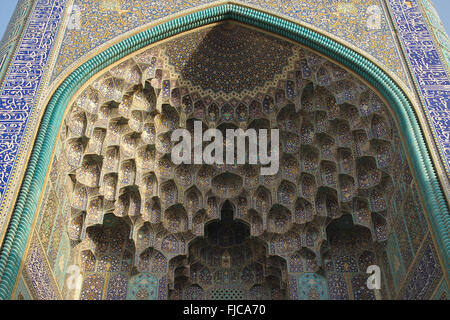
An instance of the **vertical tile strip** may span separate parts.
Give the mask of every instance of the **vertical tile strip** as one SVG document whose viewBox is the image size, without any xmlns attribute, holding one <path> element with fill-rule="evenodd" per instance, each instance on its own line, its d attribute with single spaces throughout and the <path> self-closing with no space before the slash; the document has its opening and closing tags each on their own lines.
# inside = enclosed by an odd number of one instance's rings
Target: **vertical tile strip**
<svg viewBox="0 0 450 320">
<path fill-rule="evenodd" d="M 392 16 L 406 55 L 409 60 L 409 65 L 415 78 L 415 82 L 421 95 L 424 106 L 424 110 L 435 137 L 434 138 L 438 146 L 447 174 L 447 178 L 450 178 L 450 81 L 444 63 L 441 59 L 431 33 L 421 12 L 418 0 L 387 0 L 388 4 L 392 13 Z"/>
<path fill-rule="evenodd" d="M 22 143 L 26 134 L 29 134 L 30 116 L 32 115 L 35 102 L 58 30 L 63 13 L 65 0 L 38 0 L 31 14 L 16 54 L 13 59 L 0 92 L 0 242 L 7 226 L 8 217 L 11 194 L 15 191 L 11 184 L 14 175 L 17 171 L 16 164 L 20 156 Z"/>
</svg>

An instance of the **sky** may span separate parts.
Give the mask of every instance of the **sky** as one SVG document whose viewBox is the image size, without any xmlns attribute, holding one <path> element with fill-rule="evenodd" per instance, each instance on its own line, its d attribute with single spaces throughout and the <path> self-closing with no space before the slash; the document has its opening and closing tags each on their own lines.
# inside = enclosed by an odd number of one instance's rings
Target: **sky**
<svg viewBox="0 0 450 320">
<path fill-rule="evenodd" d="M 1 0 L 0 21 L 0 34 L 2 37 L 4 33 L 13 12 L 16 6 L 17 0 Z M 441 19 L 445 26 L 448 34 L 450 34 L 450 0 L 432 0 L 439 14 Z"/>
<path fill-rule="evenodd" d="M 432 0 L 433 3 L 440 17 L 440 18 L 444 25 L 446 29 L 448 35 L 450 35 L 450 0 Z"/>
<path fill-rule="evenodd" d="M 2 38 L 7 26 L 16 6 L 17 2 L 17 0 L 0 0 L 1 1 L 0 20 L 0 35 L 1 35 L 0 39 Z"/>
</svg>

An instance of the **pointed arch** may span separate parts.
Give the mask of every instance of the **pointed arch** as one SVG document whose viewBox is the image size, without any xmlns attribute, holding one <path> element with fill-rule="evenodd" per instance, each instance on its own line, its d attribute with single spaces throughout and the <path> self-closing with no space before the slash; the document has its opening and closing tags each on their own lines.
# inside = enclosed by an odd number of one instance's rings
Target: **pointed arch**
<svg viewBox="0 0 450 320">
<path fill-rule="evenodd" d="M 402 90 L 386 73 L 366 58 L 352 50 L 316 32 L 281 18 L 236 4 L 223 4 L 183 16 L 163 23 L 137 34 L 112 46 L 84 63 L 69 75 L 54 93 L 45 111 L 27 168 L 0 255 L 0 299 L 10 298 L 31 229 L 41 190 L 45 180 L 46 172 L 50 160 L 55 139 L 66 108 L 71 98 L 86 81 L 98 72 L 129 54 L 156 42 L 195 28 L 212 23 L 231 19 L 280 35 L 318 52 L 350 69 L 368 82 L 386 99 L 396 117 L 405 142 L 405 146 L 411 159 L 411 166 L 416 176 L 422 197 L 432 225 L 445 267 L 449 269 L 450 240 L 448 233 L 450 222 L 449 209 L 418 120 L 411 103 Z"/>
</svg>

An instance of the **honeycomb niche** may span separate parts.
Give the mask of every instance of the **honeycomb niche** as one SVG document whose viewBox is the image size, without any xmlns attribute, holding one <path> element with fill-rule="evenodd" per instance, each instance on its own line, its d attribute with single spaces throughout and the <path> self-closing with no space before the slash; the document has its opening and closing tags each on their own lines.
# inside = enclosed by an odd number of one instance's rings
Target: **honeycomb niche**
<svg viewBox="0 0 450 320">
<path fill-rule="evenodd" d="M 390 298 L 395 295 L 390 264 L 395 264 L 386 253 L 387 241 L 394 232 L 395 216 L 413 212 L 421 222 L 423 210 L 416 196 L 414 183 L 396 125 L 387 107 L 375 93 L 356 77 L 332 62 L 294 43 L 232 21 L 192 31 L 152 47 L 107 70 L 84 89 L 70 106 L 58 139 L 62 147 L 58 153 L 57 177 L 50 176 L 68 214 L 65 223 L 70 244 L 68 248 L 69 263 L 80 266 L 83 279 L 81 290 L 71 290 L 63 284 L 63 296 L 73 299 L 370 299 Z M 179 128 L 193 130 L 193 120 L 202 121 L 204 128 L 280 129 L 280 170 L 274 176 L 261 176 L 258 165 L 173 165 L 170 154 L 173 144 L 170 133 Z M 367 266 L 377 264 L 386 273 L 383 288 L 374 291 L 365 287 Z"/>
</svg>

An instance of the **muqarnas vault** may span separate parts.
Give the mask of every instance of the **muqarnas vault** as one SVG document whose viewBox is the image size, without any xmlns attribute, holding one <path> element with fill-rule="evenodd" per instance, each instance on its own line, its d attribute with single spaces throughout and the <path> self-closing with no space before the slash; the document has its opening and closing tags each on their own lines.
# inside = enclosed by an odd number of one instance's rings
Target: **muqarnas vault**
<svg viewBox="0 0 450 320">
<path fill-rule="evenodd" d="M 449 162 L 449 39 L 431 3 L 425 0 L 305 1 L 156 1 L 22 0 L 18 5 L 1 45 L 0 150 L 1 173 L 0 240 L 0 295 L 1 299 L 164 300 L 193 299 L 314 300 L 447 299 L 449 262 Z M 186 128 L 191 134 L 199 120 L 204 130 L 217 129 L 224 133 L 229 129 L 279 130 L 279 171 L 273 175 L 260 175 L 261 164 L 174 164 L 171 157 L 173 131 Z M 371 265 L 379 268 L 379 288 L 366 286 Z"/>
</svg>

